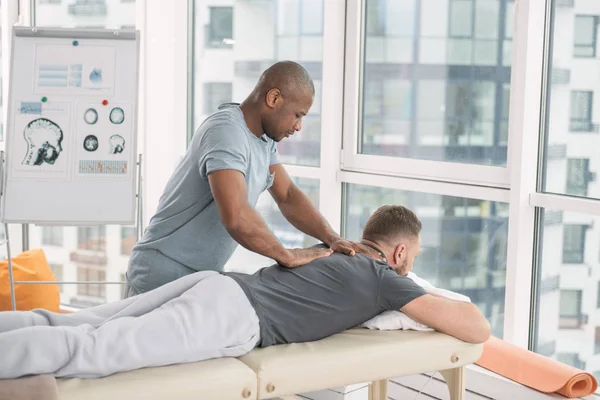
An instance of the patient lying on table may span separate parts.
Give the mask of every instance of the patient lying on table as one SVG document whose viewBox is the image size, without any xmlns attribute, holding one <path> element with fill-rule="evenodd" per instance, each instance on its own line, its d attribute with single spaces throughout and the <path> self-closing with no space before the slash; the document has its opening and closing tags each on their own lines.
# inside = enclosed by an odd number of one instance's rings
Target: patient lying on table
<svg viewBox="0 0 600 400">
<path fill-rule="evenodd" d="M 384 206 L 375 211 L 366 224 L 361 242 L 374 250 L 371 256 L 359 254 L 352 257 L 337 253 L 293 269 L 273 265 L 250 275 L 238 273 L 198 272 L 138 296 L 69 314 L 52 313 L 44 310 L 0 313 L 0 378 L 5 379 L 34 374 L 52 374 L 58 377 L 101 377 L 122 371 L 223 357 L 239 357 L 255 348 L 287 343 L 315 341 L 356 326 L 388 310 L 400 310 L 415 321 L 468 342 L 481 343 L 488 339 L 490 332 L 489 324 L 474 305 L 430 294 L 406 276 L 419 252 L 421 223 L 413 212 L 402 206 Z"/>
</svg>

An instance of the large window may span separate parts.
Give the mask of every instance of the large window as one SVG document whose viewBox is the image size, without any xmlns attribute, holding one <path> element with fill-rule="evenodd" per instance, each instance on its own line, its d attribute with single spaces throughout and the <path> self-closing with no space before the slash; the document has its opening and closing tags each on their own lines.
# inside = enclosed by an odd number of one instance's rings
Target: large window
<svg viewBox="0 0 600 400">
<path fill-rule="evenodd" d="M 302 131 L 290 138 L 279 142 L 278 147 L 283 163 L 318 166 L 320 162 L 320 148 L 321 126 L 320 107 L 323 49 L 322 43 L 323 21 L 323 0 L 294 0 L 252 1 L 232 0 L 229 7 L 211 7 L 208 1 L 194 0 L 193 100 L 193 134 L 204 120 L 215 110 L 219 103 L 227 101 L 242 102 L 251 91 L 263 70 L 278 60 L 291 60 L 301 63 L 308 71 L 315 82 L 316 98 L 312 108 L 303 121 Z M 203 46 L 218 42 L 220 46 Z"/>
<path fill-rule="evenodd" d="M 380 206 L 388 204 L 402 204 L 412 209 L 421 219 L 423 226 L 421 236 L 421 253 L 415 263 L 414 272 L 434 285 L 465 294 L 477 305 L 490 321 L 495 336 L 502 337 L 503 325 L 506 267 L 506 249 L 508 226 L 508 206 L 502 203 L 381 188 L 351 184 L 346 186 L 346 213 L 344 217 L 344 236 L 353 240 L 359 240 L 368 217 Z"/>
<path fill-rule="evenodd" d="M 587 15 L 579 15 L 575 17 L 574 32 L 574 48 L 573 53 L 575 57 L 595 57 L 596 51 L 598 28 L 599 19 L 597 16 Z"/>
<path fill-rule="evenodd" d="M 600 188 L 595 177 L 600 161 L 598 127 L 595 114 L 597 91 L 600 87 L 595 76 L 600 63 L 596 58 L 597 17 L 579 14 L 582 11 L 600 11 L 595 0 L 577 0 L 573 10 L 555 5 L 550 18 L 553 22 L 548 57 L 550 76 L 546 76 L 546 92 L 542 96 L 547 111 L 543 118 L 541 167 L 538 173 L 541 178 L 536 200 L 531 203 L 541 210 L 538 220 L 537 282 L 558 281 L 553 290 L 537 291 L 536 310 L 534 325 L 534 350 L 539 352 L 543 343 L 556 342 L 554 358 L 578 368 L 588 368 L 592 372 L 598 370 L 598 329 L 600 322 L 596 313 L 600 280 L 600 239 L 598 227 L 600 222 L 600 207 L 596 199 L 600 198 Z M 563 32 L 574 32 L 574 41 L 569 43 Z M 563 78 L 555 79 L 558 74 Z"/>
<path fill-rule="evenodd" d="M 443 2 L 432 0 L 414 1 L 366 0 L 362 111 L 358 152 L 362 154 L 499 166 L 507 165 L 507 127 L 508 109 L 504 106 L 508 101 L 510 77 L 510 47 L 505 43 L 512 38 L 512 2 L 496 0 L 454 0 Z"/>
</svg>

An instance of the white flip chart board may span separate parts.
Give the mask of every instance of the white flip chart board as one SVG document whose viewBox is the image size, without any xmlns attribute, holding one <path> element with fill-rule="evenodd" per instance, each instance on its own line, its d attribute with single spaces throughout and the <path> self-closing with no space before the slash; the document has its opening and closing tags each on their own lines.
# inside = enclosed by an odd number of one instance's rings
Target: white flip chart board
<svg viewBox="0 0 600 400">
<path fill-rule="evenodd" d="M 129 224 L 135 223 L 139 35 L 138 31 L 15 27 L 13 33 L 9 90 L 6 153 L 2 202 L 2 218 L 4 222 L 67 225 Z"/>
</svg>

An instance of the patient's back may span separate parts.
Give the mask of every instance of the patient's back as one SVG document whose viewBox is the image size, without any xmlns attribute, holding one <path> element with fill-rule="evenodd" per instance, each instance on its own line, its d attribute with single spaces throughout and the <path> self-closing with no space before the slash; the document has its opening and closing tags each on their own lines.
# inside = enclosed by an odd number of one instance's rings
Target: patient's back
<svg viewBox="0 0 600 400">
<path fill-rule="evenodd" d="M 261 347 L 284 343 L 303 342 L 317 340 L 356 326 L 386 310 L 397 310 L 426 292 L 409 278 L 397 275 L 395 271 L 385 263 L 377 261 L 360 254 L 353 257 L 337 253 L 330 256 L 316 260 L 301 267 L 291 269 L 275 265 L 260 270 L 252 275 L 237 273 L 225 273 L 237 281 L 246 293 L 255 308 L 260 321 L 261 331 Z"/>
</svg>

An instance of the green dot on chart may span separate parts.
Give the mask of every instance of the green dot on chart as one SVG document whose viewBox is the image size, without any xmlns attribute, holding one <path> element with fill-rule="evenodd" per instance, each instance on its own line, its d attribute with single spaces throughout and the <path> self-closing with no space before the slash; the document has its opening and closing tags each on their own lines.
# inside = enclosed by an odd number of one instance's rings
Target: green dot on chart
<svg viewBox="0 0 600 400">
<path fill-rule="evenodd" d="M 45 96 L 41 98 L 41 102 L 45 102 L 43 103 L 47 102 L 47 97 Z"/>
</svg>

